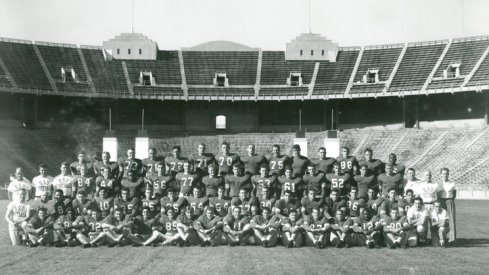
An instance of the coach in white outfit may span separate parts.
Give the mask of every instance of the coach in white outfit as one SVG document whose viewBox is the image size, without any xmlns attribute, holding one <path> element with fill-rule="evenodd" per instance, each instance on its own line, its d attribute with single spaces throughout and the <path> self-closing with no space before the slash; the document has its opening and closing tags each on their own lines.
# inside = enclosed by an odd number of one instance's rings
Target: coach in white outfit
<svg viewBox="0 0 489 275">
<path fill-rule="evenodd" d="M 440 171 L 442 180 L 439 184 L 439 191 L 438 196 L 441 202 L 441 207 L 446 209 L 448 217 L 449 225 L 448 239 L 449 245 L 453 245 L 456 239 L 456 221 L 455 223 L 456 210 L 454 201 L 456 197 L 456 186 L 454 182 L 449 181 L 449 168 L 442 168 Z"/>
<path fill-rule="evenodd" d="M 25 196 L 25 200 L 28 201 L 32 197 L 30 193 L 31 193 L 32 186 L 30 182 L 30 181 L 25 178 L 24 179 L 22 168 L 18 167 L 15 171 L 15 178 L 11 177 L 10 179 L 11 181 L 8 186 L 8 196 L 10 200 L 14 201 L 18 201 L 20 190 L 24 189 L 26 192 Z"/>
<path fill-rule="evenodd" d="M 432 174 L 430 170 L 424 172 L 424 181 L 420 182 L 419 184 L 415 185 L 413 190 L 416 197 L 418 197 L 422 198 L 424 205 L 428 212 L 429 213 L 433 205 L 433 204 L 437 199 L 437 194 L 439 185 L 436 183 L 432 182 Z"/>
</svg>

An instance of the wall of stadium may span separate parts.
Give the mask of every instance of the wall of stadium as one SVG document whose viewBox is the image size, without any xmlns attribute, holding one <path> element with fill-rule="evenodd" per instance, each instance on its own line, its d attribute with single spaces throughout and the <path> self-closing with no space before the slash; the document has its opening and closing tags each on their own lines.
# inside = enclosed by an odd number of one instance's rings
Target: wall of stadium
<svg viewBox="0 0 489 275">
<path fill-rule="evenodd" d="M 380 125 L 400 125 L 414 128 L 419 122 L 483 118 L 488 114 L 487 97 L 482 93 L 468 93 L 442 94 L 425 96 L 395 97 L 307 101 L 258 101 L 240 102 L 218 101 L 175 101 L 116 99 L 97 99 L 85 97 L 68 97 L 45 95 L 41 96 L 0 93 L 0 119 L 5 123 L 22 122 L 40 127 L 62 127 L 66 124 L 81 123 L 92 123 L 108 128 L 110 112 L 112 125 L 116 130 L 119 126 L 128 129 L 140 129 L 142 122 L 142 112 L 144 108 L 144 121 L 145 129 L 178 132 L 234 133 L 241 132 L 295 132 L 300 130 L 317 131 L 332 129 L 346 129 Z M 226 115 L 227 130 L 215 130 L 215 119 L 217 115 Z"/>
</svg>

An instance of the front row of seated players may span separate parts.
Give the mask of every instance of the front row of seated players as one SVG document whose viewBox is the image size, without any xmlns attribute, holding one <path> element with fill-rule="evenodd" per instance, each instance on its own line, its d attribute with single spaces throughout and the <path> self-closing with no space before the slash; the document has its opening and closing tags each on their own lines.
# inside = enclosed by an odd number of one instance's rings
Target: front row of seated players
<svg viewBox="0 0 489 275">
<path fill-rule="evenodd" d="M 100 197 L 93 201 L 86 200 L 82 191 L 72 203 L 65 203 L 62 190 L 55 190 L 55 200 L 40 206 L 35 211 L 31 211 L 31 204 L 25 203 L 26 189 L 19 192 L 19 199 L 10 203 L 6 214 L 11 240 L 14 245 L 25 244 L 32 247 L 43 245 L 93 247 L 99 245 L 122 246 L 131 244 L 135 246 L 160 245 L 200 246 L 237 245 L 260 245 L 269 248 L 280 243 L 288 247 L 313 246 L 319 248 L 330 246 L 339 247 L 362 246 L 369 248 L 385 245 L 390 248 L 414 246 L 425 243 L 429 228 L 434 243 L 442 246 L 446 244 L 448 225 L 447 213 L 436 201 L 430 213 L 424 206 L 421 198 L 398 199 L 395 189 L 388 190 L 389 198 L 375 198 L 369 189 L 369 200 L 356 198 L 357 188 L 351 187 L 350 197 L 340 196 L 341 191 L 334 188 L 326 199 L 318 198 L 316 189 L 310 189 L 307 196 L 301 200 L 302 207 L 296 202 L 291 190 L 286 190 L 283 197 L 273 203 L 266 199 L 269 190 L 266 186 L 262 190 L 263 200 L 252 196 L 247 188 L 240 188 L 239 196 L 229 200 L 223 197 L 224 187 L 219 185 L 217 197 L 200 197 L 200 189 L 194 188 L 193 196 L 179 197 L 177 190 L 167 189 L 168 196 L 157 200 L 151 200 L 153 191 L 149 186 L 145 192 L 146 199 L 134 198 L 127 188 L 123 189 L 120 198 L 107 198 L 105 188 L 100 189 Z"/>
</svg>

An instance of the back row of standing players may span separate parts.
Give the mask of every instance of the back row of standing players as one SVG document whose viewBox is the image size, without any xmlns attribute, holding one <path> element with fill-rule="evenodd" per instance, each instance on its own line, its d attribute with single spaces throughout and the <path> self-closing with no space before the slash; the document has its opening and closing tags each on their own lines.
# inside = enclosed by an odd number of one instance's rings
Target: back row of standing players
<svg viewBox="0 0 489 275">
<path fill-rule="evenodd" d="M 116 162 L 111 162 L 109 152 L 103 152 L 101 160 L 87 161 L 84 151 L 78 154 L 78 161 L 69 164 L 65 162 L 61 164 L 61 174 L 53 178 L 47 175 L 47 168 L 44 164 L 39 167 L 39 175 L 32 180 L 31 196 L 40 197 L 42 192 L 47 192 L 47 197 L 53 197 L 55 189 L 61 189 L 66 198 L 75 198 L 77 193 L 82 191 L 90 198 L 98 197 L 99 188 L 107 188 L 108 197 L 118 197 L 123 188 L 128 188 L 132 197 L 140 197 L 149 185 L 153 190 L 153 197 L 158 198 L 166 196 L 169 188 L 177 191 L 180 197 L 191 196 L 195 187 L 199 187 L 206 197 L 215 197 L 219 186 L 225 186 L 225 197 L 238 197 L 240 189 L 245 189 L 255 196 L 260 197 L 262 188 L 268 186 L 270 194 L 277 199 L 283 196 L 284 191 L 290 190 L 293 197 L 299 199 L 305 196 L 310 189 L 315 189 L 318 197 L 323 199 L 328 196 L 332 188 L 338 188 L 340 192 L 339 196 L 344 196 L 348 194 L 352 185 L 358 187 L 358 197 L 367 199 L 368 187 L 374 187 L 376 191 L 385 196 L 389 188 L 396 188 L 399 194 L 403 194 L 403 178 L 405 167 L 397 163 L 396 154 L 390 154 L 387 164 L 377 159 L 373 159 L 373 152 L 369 149 L 365 149 L 365 159 L 357 161 L 356 157 L 350 156 L 348 147 L 342 147 L 341 156 L 335 159 L 326 157 L 326 148 L 318 149 L 318 159 L 313 161 L 301 155 L 300 145 L 293 145 L 291 157 L 281 154 L 280 146 L 274 144 L 270 158 L 255 153 L 255 146 L 251 144 L 247 149 L 247 155 L 241 156 L 230 152 L 229 144 L 225 142 L 222 145 L 222 153 L 216 156 L 206 152 L 205 144 L 199 144 L 197 154 L 192 154 L 188 158 L 182 157 L 179 145 L 173 148 L 171 157 L 158 156 L 155 147 L 148 150 L 148 158 L 142 160 L 135 158 L 134 149 L 128 149 L 126 157 L 122 157 Z"/>
</svg>

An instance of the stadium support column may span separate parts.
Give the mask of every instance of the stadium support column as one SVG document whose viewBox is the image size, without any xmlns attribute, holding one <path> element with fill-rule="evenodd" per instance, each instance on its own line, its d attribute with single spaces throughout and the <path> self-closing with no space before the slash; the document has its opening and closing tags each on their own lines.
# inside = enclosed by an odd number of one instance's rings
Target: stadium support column
<svg viewBox="0 0 489 275">
<path fill-rule="evenodd" d="M 420 124 L 419 113 L 419 100 L 416 96 L 415 101 L 415 128 L 418 129 L 419 129 Z"/>
<path fill-rule="evenodd" d="M 334 125 L 335 126 L 334 128 L 335 130 L 339 130 L 340 126 L 340 117 L 339 117 L 341 112 L 340 111 L 340 102 L 338 101 L 337 100 L 335 104 L 334 121 L 335 122 Z"/>
<path fill-rule="evenodd" d="M 24 125 L 25 121 L 25 98 L 23 95 L 20 99 L 20 114 L 21 124 Z"/>
<path fill-rule="evenodd" d="M 33 126 L 36 126 L 38 122 L 38 107 L 39 101 L 37 95 L 35 98 L 34 96 L 33 111 L 33 122 L 32 120 Z"/>
<path fill-rule="evenodd" d="M 406 128 L 407 128 L 407 102 L 406 98 L 403 97 L 402 100 L 402 119 L 403 127 Z"/>
</svg>

